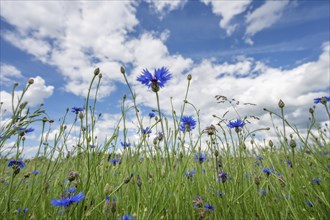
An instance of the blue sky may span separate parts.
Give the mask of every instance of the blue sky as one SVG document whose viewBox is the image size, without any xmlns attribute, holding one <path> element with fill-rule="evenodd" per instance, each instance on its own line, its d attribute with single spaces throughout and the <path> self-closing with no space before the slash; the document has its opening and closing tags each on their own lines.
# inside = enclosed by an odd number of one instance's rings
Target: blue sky
<svg viewBox="0 0 330 220">
<path fill-rule="evenodd" d="M 3 0 L 1 4 L 0 50 L 1 54 L 1 101 L 8 113 L 2 114 L 2 124 L 10 115 L 10 91 L 14 82 L 20 82 L 18 90 L 22 89 L 26 82 L 31 77 L 35 79 L 35 83 L 28 94 L 27 100 L 33 108 L 44 102 L 47 113 L 55 120 L 63 116 L 66 108 L 82 105 L 94 69 L 99 66 L 103 75 L 97 111 L 104 114 L 98 131 L 103 138 L 110 132 L 119 116 L 119 104 L 123 94 L 129 94 L 119 70 L 120 66 L 125 66 L 131 85 L 138 95 L 137 99 L 143 114 L 147 115 L 150 110 L 156 107 L 154 94 L 137 82 L 136 78 L 144 68 L 152 69 L 167 66 L 174 77 L 160 93 L 164 114 L 170 114 L 169 97 L 173 97 L 174 107 L 179 111 L 186 86 L 186 74 L 191 74 L 193 78 L 188 100 L 201 110 L 202 127 L 216 122 L 212 114 L 222 115 L 231 106 L 220 106 L 214 99 L 214 95 L 222 95 L 242 101 L 256 103 L 258 107 L 254 109 L 245 108 L 239 109 L 242 115 L 254 114 L 263 119 L 250 126 L 255 128 L 269 125 L 269 116 L 261 109 L 265 107 L 275 109 L 279 99 L 283 99 L 287 106 L 287 116 L 303 130 L 308 122 L 308 108 L 313 105 L 313 98 L 329 95 L 330 69 L 329 59 L 330 43 L 330 21 L 329 1 L 214 1 L 210 0 L 190 1 L 155 1 L 151 0 L 131 1 L 70 2 L 56 1 L 47 2 L 31 1 L 9 1 Z M 318 106 L 319 122 L 324 122 L 326 118 L 322 108 Z M 129 118 L 132 122 L 129 127 L 134 135 L 133 113 Z M 193 109 L 188 108 L 184 114 L 195 115 Z M 38 140 L 37 134 L 32 139 Z M 235 118 L 234 114 L 228 116 Z"/>
</svg>

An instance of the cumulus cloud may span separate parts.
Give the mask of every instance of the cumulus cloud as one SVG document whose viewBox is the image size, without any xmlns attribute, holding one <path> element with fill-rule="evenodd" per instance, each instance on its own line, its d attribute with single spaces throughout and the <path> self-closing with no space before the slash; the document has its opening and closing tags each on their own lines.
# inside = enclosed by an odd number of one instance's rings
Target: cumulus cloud
<svg viewBox="0 0 330 220">
<path fill-rule="evenodd" d="M 28 106 L 33 107 L 41 104 L 45 102 L 43 101 L 52 95 L 54 90 L 54 86 L 47 86 L 44 79 L 39 76 L 33 77 L 34 81 L 34 82 L 27 91 L 24 96 L 22 102 L 26 101 L 28 102 Z M 5 91 L 0 91 L 1 102 L 3 102 L 2 109 L 2 110 L 7 112 L 8 113 L 12 112 L 12 94 Z M 18 97 L 20 97 L 22 93 L 22 90 L 17 90 L 19 91 L 15 91 L 14 106 L 18 101 Z"/>
<path fill-rule="evenodd" d="M 161 1 L 157 0 L 145 0 L 146 2 L 150 4 L 151 8 L 160 16 L 160 19 L 164 18 L 165 15 L 171 11 L 184 7 L 184 5 L 189 1 L 187 0 L 175 0 L 177 1 L 169 0 L 165 0 Z"/>
<path fill-rule="evenodd" d="M 2 87 L 2 83 L 7 83 L 12 81 L 13 79 L 17 79 L 22 78 L 22 75 L 20 70 L 19 70 L 14 66 L 7 64 L 1 63 L 0 66 L 1 79 L 0 82 Z"/>
<path fill-rule="evenodd" d="M 244 12 L 250 4 L 251 4 L 252 0 L 240 1 L 228 1 L 208 0 L 202 0 L 200 1 L 207 5 L 210 4 L 212 5 L 212 12 L 217 15 L 222 17 L 219 23 L 220 27 L 226 30 L 227 35 L 231 35 L 234 31 L 237 26 L 237 24 L 233 24 L 232 21 L 235 17 L 236 16 Z"/>
<path fill-rule="evenodd" d="M 261 6 L 250 13 L 246 16 L 246 25 L 247 23 L 246 32 L 246 42 L 250 44 L 253 44 L 251 37 L 262 30 L 271 26 L 280 19 L 283 13 L 283 12 L 289 4 L 289 0 L 284 0 L 282 1 L 267 1 Z"/>
</svg>

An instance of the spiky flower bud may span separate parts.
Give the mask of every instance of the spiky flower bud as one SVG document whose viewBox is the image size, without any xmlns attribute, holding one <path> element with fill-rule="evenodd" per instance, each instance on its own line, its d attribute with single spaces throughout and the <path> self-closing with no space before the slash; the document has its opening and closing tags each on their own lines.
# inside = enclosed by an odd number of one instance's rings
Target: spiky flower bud
<svg viewBox="0 0 330 220">
<path fill-rule="evenodd" d="M 97 67 L 94 71 L 94 75 L 98 75 L 100 73 L 100 69 Z"/>
<path fill-rule="evenodd" d="M 138 187 L 140 188 L 138 189 L 141 189 L 142 183 L 142 181 L 139 175 L 136 176 L 136 178 Z"/>
<path fill-rule="evenodd" d="M 102 73 L 100 73 L 99 76 L 100 80 L 103 76 Z"/>
<path fill-rule="evenodd" d="M 127 184 L 129 183 L 133 176 L 132 172 L 128 178 L 127 176 L 124 180 L 124 183 Z"/>
<path fill-rule="evenodd" d="M 79 112 L 79 117 L 81 120 L 85 117 L 84 116 L 83 112 Z"/>
<path fill-rule="evenodd" d="M 285 107 L 285 103 L 280 99 L 279 103 L 278 104 L 279 108 L 281 108 L 281 109 Z"/>
<path fill-rule="evenodd" d="M 16 82 L 14 83 L 14 87 L 16 87 L 20 84 L 17 82 Z"/>
<path fill-rule="evenodd" d="M 107 195 L 111 194 L 113 189 L 113 187 L 107 183 L 104 187 L 104 194 Z"/>
<path fill-rule="evenodd" d="M 321 99 L 321 103 L 325 105 L 326 105 L 327 101 L 327 98 L 326 97 L 322 97 Z"/>
<path fill-rule="evenodd" d="M 116 197 L 114 197 L 111 204 L 111 212 L 114 213 L 116 212 Z"/>
<path fill-rule="evenodd" d="M 254 181 L 257 186 L 261 185 L 260 184 L 260 179 L 257 175 L 257 177 L 255 177 Z"/>
<path fill-rule="evenodd" d="M 126 71 L 125 71 L 124 67 L 121 66 L 120 70 L 122 74 L 125 74 Z"/>
<path fill-rule="evenodd" d="M 273 143 L 272 140 L 269 140 L 269 146 L 272 147 L 273 147 Z"/>
<path fill-rule="evenodd" d="M 217 150 L 216 149 L 214 153 L 215 157 L 218 157 L 219 155 L 219 151 Z"/>
<path fill-rule="evenodd" d="M 31 174 L 32 173 L 28 172 L 24 174 L 24 178 L 29 178 Z"/>
<path fill-rule="evenodd" d="M 71 182 L 75 180 L 77 178 L 78 178 L 79 175 L 78 172 L 74 171 L 70 171 L 68 175 L 68 180 Z"/>
<path fill-rule="evenodd" d="M 291 148 L 295 148 L 296 147 L 296 143 L 295 140 L 291 139 L 290 142 L 290 146 Z"/>
<path fill-rule="evenodd" d="M 32 78 L 31 77 L 28 81 L 28 84 L 32 85 L 34 83 L 34 79 Z"/>
<path fill-rule="evenodd" d="M 190 81 L 192 79 L 192 75 L 190 74 L 187 75 L 187 80 Z"/>
<path fill-rule="evenodd" d="M 314 109 L 313 108 L 309 108 L 310 115 L 311 113 L 313 116 L 314 112 Z"/>
</svg>

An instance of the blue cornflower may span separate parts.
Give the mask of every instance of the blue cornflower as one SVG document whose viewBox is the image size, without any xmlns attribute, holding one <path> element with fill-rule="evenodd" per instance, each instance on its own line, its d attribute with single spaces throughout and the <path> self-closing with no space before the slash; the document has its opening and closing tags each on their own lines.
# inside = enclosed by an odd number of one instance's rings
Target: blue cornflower
<svg viewBox="0 0 330 220">
<path fill-rule="evenodd" d="M 142 133 L 145 134 L 151 134 L 152 132 L 149 128 L 149 127 L 144 128 L 146 129 L 142 129 Z"/>
<path fill-rule="evenodd" d="M 151 118 L 155 117 L 155 115 L 152 111 L 150 114 L 149 112 L 149 117 Z"/>
<path fill-rule="evenodd" d="M 114 158 L 108 161 L 112 163 L 114 164 L 112 165 L 115 165 L 120 162 L 120 158 Z"/>
<path fill-rule="evenodd" d="M 315 98 L 314 101 L 315 104 L 322 103 L 322 99 L 323 99 L 327 102 L 330 102 L 330 97 L 327 97 L 326 96 L 319 98 Z"/>
<path fill-rule="evenodd" d="M 311 201 L 307 201 L 306 204 L 311 207 L 313 207 L 313 203 Z"/>
<path fill-rule="evenodd" d="M 205 209 L 211 211 L 212 211 L 216 208 L 215 207 L 207 203 L 206 205 L 205 203 Z"/>
<path fill-rule="evenodd" d="M 148 88 L 152 87 L 152 91 L 157 92 L 158 92 L 161 87 L 164 87 L 165 83 L 169 80 L 171 79 L 172 75 L 170 74 L 168 69 L 164 67 L 162 67 L 162 68 L 154 70 L 154 75 L 153 75 L 146 69 L 143 70 L 141 75 L 137 77 L 137 81 L 138 81 L 147 86 L 148 86 Z"/>
<path fill-rule="evenodd" d="M 16 166 L 14 167 L 24 168 L 25 166 L 25 164 L 22 160 L 22 158 L 18 159 L 20 160 L 10 160 L 8 163 L 8 167 L 12 167 Z"/>
<path fill-rule="evenodd" d="M 134 219 L 133 215 L 125 214 L 122 218 L 122 220 L 133 220 Z"/>
<path fill-rule="evenodd" d="M 144 160 L 143 156 L 142 158 L 141 156 L 139 160 L 141 161 L 139 162 L 141 162 L 145 161 Z"/>
<path fill-rule="evenodd" d="M 196 121 L 191 117 L 193 116 L 183 116 L 181 121 L 180 130 L 184 132 L 187 131 L 185 132 L 190 132 L 192 130 L 196 127 Z"/>
<path fill-rule="evenodd" d="M 268 177 L 271 173 L 275 173 L 273 169 L 269 168 L 271 169 L 263 168 L 263 172 L 267 174 Z"/>
<path fill-rule="evenodd" d="M 67 190 L 64 190 L 65 193 L 67 193 L 71 194 L 76 192 L 76 188 L 75 187 L 71 187 Z"/>
<path fill-rule="evenodd" d="M 77 114 L 80 112 L 83 112 L 84 109 L 80 107 L 72 107 L 71 113 L 72 112 L 73 112 Z"/>
<path fill-rule="evenodd" d="M 194 169 L 190 171 L 186 171 L 186 175 L 188 179 L 191 179 L 195 173 L 195 170 Z"/>
<path fill-rule="evenodd" d="M 225 172 L 222 171 L 218 173 L 218 178 L 223 182 L 221 183 L 225 183 L 227 180 L 228 176 L 229 175 Z"/>
<path fill-rule="evenodd" d="M 97 146 L 91 144 L 88 146 L 92 149 L 93 149 Z"/>
<path fill-rule="evenodd" d="M 37 175 L 41 172 L 39 170 L 35 170 L 34 172 L 34 170 L 30 173 Z"/>
<path fill-rule="evenodd" d="M 321 181 L 321 179 L 319 178 L 314 178 L 316 179 L 312 179 L 311 182 L 312 184 L 316 184 L 320 185 Z"/>
<path fill-rule="evenodd" d="M 25 133 L 29 133 L 34 131 L 34 128 L 30 127 L 30 128 L 17 127 L 15 126 L 13 127 L 17 130 L 15 131 L 20 131 Z"/>
<path fill-rule="evenodd" d="M 242 128 L 245 124 L 245 122 L 239 119 L 235 120 L 237 121 L 230 121 L 227 126 L 230 128 L 237 128 L 241 127 Z"/>
<path fill-rule="evenodd" d="M 195 160 L 199 162 L 200 163 L 202 163 L 207 160 L 207 158 L 204 153 L 200 153 L 199 155 L 198 152 L 195 156 Z"/>
<path fill-rule="evenodd" d="M 57 200 L 58 199 L 53 199 L 51 200 L 51 204 L 55 206 L 62 206 L 67 207 L 71 205 L 73 203 L 77 203 L 83 200 L 84 198 L 84 196 L 82 192 L 79 193 L 79 194 L 72 196 L 67 197 Z"/>
<path fill-rule="evenodd" d="M 256 155 L 257 160 L 262 161 L 264 160 L 264 158 L 260 156 Z"/>
<path fill-rule="evenodd" d="M 259 190 L 258 191 L 261 195 L 262 196 L 266 196 L 267 192 L 267 190 L 266 189 L 262 190 L 257 189 Z"/>
<path fill-rule="evenodd" d="M 222 197 L 226 194 L 223 192 L 219 192 L 221 191 L 216 190 L 217 195 L 221 197 Z"/>
<path fill-rule="evenodd" d="M 121 142 L 121 144 L 124 148 L 129 147 L 130 147 L 131 144 L 127 142 Z"/>
</svg>

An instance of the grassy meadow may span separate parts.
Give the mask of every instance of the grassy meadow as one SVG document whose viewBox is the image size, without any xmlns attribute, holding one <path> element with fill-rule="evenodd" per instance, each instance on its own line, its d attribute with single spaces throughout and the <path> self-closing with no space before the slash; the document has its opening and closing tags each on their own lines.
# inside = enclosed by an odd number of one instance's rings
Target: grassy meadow
<svg viewBox="0 0 330 220">
<path fill-rule="evenodd" d="M 287 121 L 285 114 L 285 104 L 281 99 L 273 111 L 265 108 L 274 127 L 249 130 L 250 118 L 237 114 L 237 118 L 226 118 L 226 114 L 221 116 L 213 115 L 219 123 L 201 128 L 199 115 L 200 111 L 189 101 L 189 94 L 191 75 L 187 75 L 187 87 L 186 94 L 179 98 L 184 100 L 180 109 L 173 109 L 171 116 L 162 114 L 162 108 L 159 104 L 159 92 L 173 76 L 165 68 L 157 69 L 153 75 L 146 70 L 136 79 L 145 86 L 146 91 L 151 89 L 158 104 L 156 110 L 148 115 L 142 115 L 136 100 L 137 94 L 132 89 L 124 67 L 121 71 L 130 93 L 123 96 L 121 107 L 122 116 L 105 140 L 99 141 L 94 129 L 102 115 L 97 112 L 97 92 L 102 79 L 102 73 L 97 68 L 91 76 L 91 82 L 84 106 L 70 106 L 60 120 L 52 118 L 45 113 L 44 106 L 33 109 L 28 109 L 28 103 L 24 102 L 24 94 L 33 84 L 33 80 L 29 80 L 23 92 L 13 106 L 9 116 L 1 110 L 7 120 L 1 122 L 0 138 L 0 219 L 142 219 L 184 219 L 328 219 L 330 215 L 330 156 L 329 125 L 316 123 L 313 106 L 306 115 L 310 123 L 306 132 L 299 131 L 292 121 Z M 36 127 L 41 131 L 38 150 L 33 158 L 24 158 L 23 151 L 26 143 Z M 324 109 L 324 114 L 330 118 L 328 107 L 330 98 L 322 97 L 314 100 L 316 105 Z M 129 131 L 127 113 L 135 115 L 136 131 Z M 256 134 L 266 134 L 272 131 L 277 137 L 258 140 Z M 224 96 L 217 96 L 214 102 L 228 103 L 233 101 Z M 51 138 L 52 125 L 60 122 L 58 132 Z M 186 115 L 187 106 L 195 108 L 195 113 L 191 115 Z M 76 138 L 75 146 L 67 146 L 73 134 Z M 130 142 L 132 133 L 139 135 L 138 141 Z M 14 98 L 16 85 L 11 92 Z M 72 132 L 77 126 L 80 132 Z M 16 143 L 8 146 L 9 141 Z M 273 124 L 279 120 L 280 124 Z"/>
</svg>

